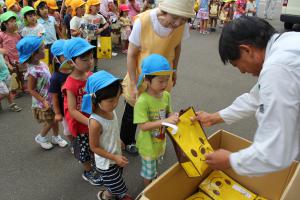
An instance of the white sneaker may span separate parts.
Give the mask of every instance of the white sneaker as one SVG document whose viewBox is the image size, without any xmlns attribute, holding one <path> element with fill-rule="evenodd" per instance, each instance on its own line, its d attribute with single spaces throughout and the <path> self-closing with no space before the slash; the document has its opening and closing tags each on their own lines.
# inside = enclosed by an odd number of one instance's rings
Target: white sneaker
<svg viewBox="0 0 300 200">
<path fill-rule="evenodd" d="M 65 140 L 59 135 L 57 136 L 52 136 L 52 138 L 51 143 L 54 144 L 58 145 L 63 148 L 67 146 L 68 144 L 69 143 Z"/>
<path fill-rule="evenodd" d="M 112 52 L 112 56 L 114 57 L 118 55 L 118 53 L 114 52 Z"/>
<path fill-rule="evenodd" d="M 42 137 L 39 133 L 35 138 L 35 140 L 39 145 L 40 143 L 40 146 L 44 149 L 48 150 L 54 147 L 53 146 L 50 142 L 49 143 L 46 137 Z"/>
</svg>

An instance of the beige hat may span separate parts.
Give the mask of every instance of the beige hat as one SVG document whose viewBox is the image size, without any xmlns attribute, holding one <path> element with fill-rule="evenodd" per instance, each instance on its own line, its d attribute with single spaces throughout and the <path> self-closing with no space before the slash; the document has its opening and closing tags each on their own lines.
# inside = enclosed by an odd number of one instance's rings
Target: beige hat
<svg viewBox="0 0 300 200">
<path fill-rule="evenodd" d="M 194 4 L 195 0 L 160 0 L 159 5 L 159 7 L 162 11 L 179 16 L 190 18 L 194 17 L 195 15 L 194 8 Z"/>
</svg>

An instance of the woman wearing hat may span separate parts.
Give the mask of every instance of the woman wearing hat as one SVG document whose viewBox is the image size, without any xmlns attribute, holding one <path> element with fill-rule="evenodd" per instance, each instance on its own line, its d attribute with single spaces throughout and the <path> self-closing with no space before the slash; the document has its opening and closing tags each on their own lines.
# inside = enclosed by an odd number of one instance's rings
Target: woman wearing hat
<svg viewBox="0 0 300 200">
<path fill-rule="evenodd" d="M 123 83 L 124 85 L 124 94 L 126 101 L 126 106 L 122 121 L 121 132 L 121 138 L 126 145 L 126 150 L 130 153 L 137 153 L 136 149 L 134 145 L 135 141 L 135 135 L 136 127 L 133 123 L 133 107 L 136 99 L 137 91 L 136 87 L 137 79 L 140 73 L 140 66 L 141 60 L 152 53 L 156 53 L 162 55 L 167 58 L 172 68 L 176 70 L 181 50 L 181 41 L 189 37 L 189 28 L 187 23 L 188 19 L 195 15 L 193 7 L 194 7 L 194 0 L 163 0 L 156 9 L 149 10 L 139 15 L 134 24 L 132 32 L 129 38 L 129 45 L 127 59 L 127 65 L 128 73 L 125 78 Z M 169 82 L 168 89 L 169 92 L 176 82 L 176 71 L 175 72 Z M 142 91 L 144 87 L 143 86 L 140 92 Z"/>
</svg>

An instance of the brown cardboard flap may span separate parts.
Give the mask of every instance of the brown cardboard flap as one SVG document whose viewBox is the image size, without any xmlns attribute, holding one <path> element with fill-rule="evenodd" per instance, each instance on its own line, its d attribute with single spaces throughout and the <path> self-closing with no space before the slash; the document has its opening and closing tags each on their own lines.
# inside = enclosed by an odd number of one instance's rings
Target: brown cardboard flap
<svg viewBox="0 0 300 200">
<path fill-rule="evenodd" d="M 291 178 L 289 183 L 288 183 L 284 192 L 280 200 L 298 200 L 300 195 L 300 169 L 299 165 L 296 165 L 295 168 L 294 174 L 291 174 Z"/>
</svg>

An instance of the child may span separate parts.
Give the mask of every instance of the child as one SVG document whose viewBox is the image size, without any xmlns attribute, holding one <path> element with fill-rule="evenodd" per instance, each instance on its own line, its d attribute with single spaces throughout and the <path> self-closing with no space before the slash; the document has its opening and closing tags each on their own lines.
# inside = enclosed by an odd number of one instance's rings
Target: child
<svg viewBox="0 0 300 200">
<path fill-rule="evenodd" d="M 10 11 L 8 11 L 6 12 L 0 16 L 1 25 L 0 40 L 0 48 L 4 48 L 8 53 L 5 56 L 6 64 L 8 65 L 9 69 L 12 69 L 17 75 L 17 79 L 19 87 L 19 89 L 24 90 L 25 90 L 25 88 L 23 74 L 26 70 L 26 68 L 21 66 L 19 63 L 19 59 L 18 52 L 16 46 L 16 45 L 22 37 L 17 33 L 18 28 L 16 22 L 17 16 L 14 12 Z"/>
<path fill-rule="evenodd" d="M 10 90 L 10 82 L 11 78 L 10 73 L 4 59 L 3 55 L 7 53 L 8 52 L 4 49 L 0 49 L 0 104 L 1 106 L 1 101 L 3 98 L 7 98 L 9 104 L 9 108 L 11 111 L 18 112 L 22 110 L 17 104 L 13 102 L 13 96 Z"/>
<path fill-rule="evenodd" d="M 129 164 L 126 157 L 122 156 L 121 144 L 117 116 L 115 112 L 122 90 L 121 80 L 115 77 L 111 74 L 105 71 L 99 71 L 88 78 L 86 89 L 87 93 L 83 98 L 82 111 L 88 113 L 92 113 L 89 119 L 89 141 L 91 150 L 94 152 L 96 167 L 100 171 L 103 181 L 103 185 L 108 189 L 104 190 L 100 190 L 97 196 L 99 200 L 110 199 L 114 197 L 117 199 L 128 200 L 133 199 L 126 194 L 127 188 L 122 176 L 122 168 Z"/>
<path fill-rule="evenodd" d="M 82 98 L 85 93 L 84 88 L 86 84 L 87 78 L 91 75 L 90 70 L 93 64 L 93 60 L 92 53 L 94 46 L 90 45 L 87 41 L 81 38 L 77 37 L 66 41 L 63 50 L 65 59 L 66 59 L 60 68 L 62 70 L 70 65 L 73 69 L 73 70 L 68 77 L 62 89 L 64 98 L 64 109 L 65 119 L 67 122 L 69 129 L 71 133 L 74 138 L 73 146 L 74 150 L 74 155 L 77 160 L 83 164 L 84 170 L 82 177 L 84 180 L 88 181 L 93 185 L 101 185 L 101 179 L 98 179 L 95 172 L 92 168 L 93 156 L 90 151 L 88 139 L 88 119 L 89 115 L 84 113 L 80 112 L 81 108 Z"/>
<path fill-rule="evenodd" d="M 62 122 L 64 133 L 70 143 L 74 140 L 69 130 L 68 125 L 64 117 L 64 116 L 63 96 L 61 91 L 62 87 L 66 80 L 69 74 L 60 72 L 59 69 L 60 65 L 64 62 L 65 59 L 63 55 L 63 47 L 65 43 L 65 40 L 58 40 L 53 43 L 53 44 L 51 48 L 51 52 L 54 58 L 53 61 L 54 70 L 55 70 L 51 77 L 50 84 L 49 92 L 51 93 L 53 105 L 53 109 L 55 114 L 54 120 L 58 123 L 58 122 Z M 71 150 L 72 152 L 72 147 Z"/>
<path fill-rule="evenodd" d="M 62 18 L 60 14 L 57 10 L 59 9 L 57 5 L 56 0 L 47 0 L 47 4 L 49 16 L 51 16 L 55 18 L 56 24 L 61 34 L 63 34 L 63 28 Z M 64 38 L 64 36 L 63 35 L 59 38 Z"/>
<path fill-rule="evenodd" d="M 244 15 L 245 15 L 246 11 L 246 8 L 247 0 L 237 0 L 235 3 L 236 9 L 234 13 L 234 15 L 233 19 L 236 19 Z"/>
<path fill-rule="evenodd" d="M 69 39 L 71 38 L 70 24 L 71 18 L 72 20 L 72 15 L 71 0 L 65 0 L 66 14 L 64 15 L 63 22 L 64 26 L 66 29 L 66 31 L 62 33 L 65 34 L 66 34 Z"/>
<path fill-rule="evenodd" d="M 137 15 L 139 14 L 141 9 L 141 5 L 137 2 L 135 1 L 137 0 L 128 0 L 128 5 L 127 3 L 128 7 L 129 11 L 128 10 L 128 15 L 130 18 L 132 23 L 133 23 L 136 16 Z"/>
<path fill-rule="evenodd" d="M 71 36 L 74 37 L 79 37 L 86 38 L 87 36 L 86 26 L 83 16 L 85 13 L 85 2 L 82 0 L 74 0 L 71 2 L 72 12 L 72 16 L 73 16 L 70 22 L 70 26 Z"/>
<path fill-rule="evenodd" d="M 218 14 L 219 9 L 219 5 L 217 1 L 218 0 L 212 0 L 209 5 L 209 13 L 210 23 L 211 31 L 214 32 L 215 32 L 217 24 Z"/>
<path fill-rule="evenodd" d="M 131 32 L 131 21 L 128 15 L 129 8 L 128 7 L 126 4 L 122 4 L 121 6 L 120 4 L 120 15 L 121 35 L 122 49 L 123 47 L 122 53 L 127 54 L 128 42 L 129 37 Z"/>
<path fill-rule="evenodd" d="M 84 15 L 84 19 L 87 24 L 88 24 L 87 29 L 87 39 L 92 45 L 97 46 L 97 36 L 100 36 L 101 33 L 109 27 L 109 25 L 106 21 L 104 17 L 102 15 L 98 14 L 100 7 L 100 1 L 98 0 L 88 0 L 86 4 L 87 5 L 86 10 L 86 14 Z M 94 72 L 98 71 L 97 70 L 98 63 L 97 54 L 97 50 L 95 47 L 94 51 L 94 55 L 93 53 L 95 63 L 94 64 Z"/>
<path fill-rule="evenodd" d="M 29 6 L 24 6 L 26 7 L 22 8 L 21 12 L 24 18 L 25 27 L 23 28 L 21 34 L 23 37 L 28 36 L 37 36 L 42 37 L 45 32 L 45 30 L 43 26 L 41 24 L 37 23 L 37 16 L 34 8 L 33 8 Z"/>
<path fill-rule="evenodd" d="M 18 28 L 18 29 L 19 34 L 22 30 L 24 26 L 21 13 L 20 14 L 21 8 L 21 6 L 20 6 L 18 1 L 16 0 L 7 0 L 5 1 L 6 7 L 6 9 L 9 11 L 11 11 L 15 13 L 17 17 L 16 16 L 16 21 Z"/>
<path fill-rule="evenodd" d="M 167 59 L 160 55 L 156 54 L 152 54 L 145 58 L 142 63 L 142 74 L 139 76 L 138 87 L 142 86 L 143 80 L 147 84 L 147 88 L 145 92 L 141 93 L 134 107 L 134 123 L 139 125 L 140 131 L 137 137 L 137 145 L 138 151 L 142 159 L 142 166 L 141 175 L 144 179 L 145 186 L 151 183 L 157 176 L 157 161 L 162 158 L 165 152 L 166 143 L 165 132 L 164 128 L 162 127 L 162 123 L 165 122 L 176 124 L 178 120 L 178 115 L 172 114 L 170 95 L 166 90 L 170 76 L 173 72 Z"/>
<path fill-rule="evenodd" d="M 256 16 L 256 5 L 254 0 L 249 0 L 247 1 L 246 10 L 246 15 L 249 16 Z"/>
<path fill-rule="evenodd" d="M 3 0 L 0 0 L 0 14 L 3 14 L 4 12 L 3 8 L 4 6 L 5 5 Z"/>
<path fill-rule="evenodd" d="M 54 120 L 54 113 L 51 106 L 52 106 L 51 96 L 49 93 L 50 79 L 51 75 L 48 68 L 45 63 L 39 61 L 44 58 L 44 45 L 41 37 L 33 36 L 26 36 L 18 42 L 17 47 L 20 57 L 20 63 L 24 63 L 28 64 L 27 76 L 28 80 L 28 91 L 32 97 L 32 108 L 34 117 L 39 123 L 43 123 L 43 127 L 40 134 L 35 137 L 35 141 L 44 149 L 50 149 L 54 146 L 51 144 L 57 144 L 61 147 L 65 147 L 68 143 L 58 135 L 58 124 Z M 54 136 L 53 135 L 50 143 L 46 136 L 50 130 L 52 128 Z"/>
<path fill-rule="evenodd" d="M 203 34 L 209 34 L 207 27 L 209 16 L 209 0 L 201 0 L 200 7 L 199 5 L 199 10 L 197 14 L 199 16 L 197 16 L 200 20 L 200 33 Z"/>
</svg>

